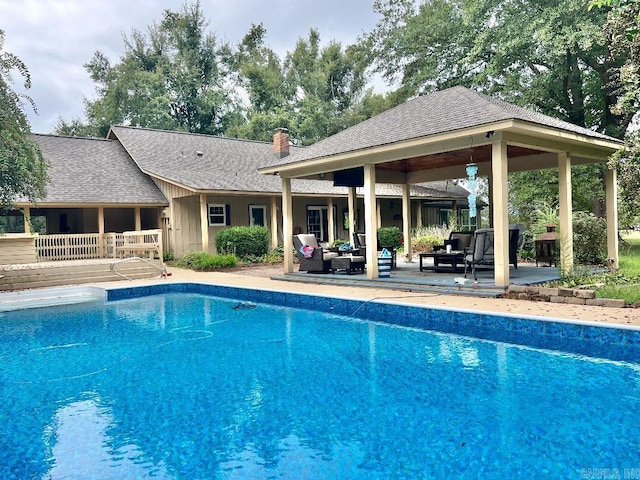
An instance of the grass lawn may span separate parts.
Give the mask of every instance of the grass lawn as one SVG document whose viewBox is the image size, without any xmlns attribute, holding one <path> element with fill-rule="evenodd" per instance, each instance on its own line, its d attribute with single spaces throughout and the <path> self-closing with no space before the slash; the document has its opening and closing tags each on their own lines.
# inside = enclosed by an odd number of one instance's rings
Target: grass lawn
<svg viewBox="0 0 640 480">
<path fill-rule="evenodd" d="M 618 272 L 609 274 L 610 278 L 605 285 L 596 289 L 596 296 L 603 298 L 616 298 L 623 299 L 629 304 L 636 304 L 640 303 L 640 232 L 635 231 L 627 233 L 623 233 L 622 238 L 628 245 L 620 245 L 620 268 Z"/>
</svg>

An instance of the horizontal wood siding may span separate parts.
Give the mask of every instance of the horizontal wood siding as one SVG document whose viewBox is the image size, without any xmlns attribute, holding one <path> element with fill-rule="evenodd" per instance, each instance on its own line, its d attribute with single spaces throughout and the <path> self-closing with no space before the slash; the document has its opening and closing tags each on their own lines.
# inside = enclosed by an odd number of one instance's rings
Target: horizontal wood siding
<svg viewBox="0 0 640 480">
<path fill-rule="evenodd" d="M 21 264 L 36 263 L 36 256 L 35 237 L 24 237 L 2 236 L 0 239 L 0 265 Z"/>
</svg>

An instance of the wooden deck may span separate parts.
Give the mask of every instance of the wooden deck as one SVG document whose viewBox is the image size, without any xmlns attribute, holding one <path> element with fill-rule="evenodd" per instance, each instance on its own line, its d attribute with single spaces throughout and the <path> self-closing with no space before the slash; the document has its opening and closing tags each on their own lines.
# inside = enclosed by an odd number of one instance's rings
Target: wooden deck
<svg viewBox="0 0 640 480">
<path fill-rule="evenodd" d="M 130 279 L 154 278 L 161 275 L 162 263 L 158 260 L 154 260 L 152 266 L 146 261 L 130 261 L 118 263 L 116 267 L 116 273 L 111 269 L 114 259 L 94 259 L 92 260 L 62 261 L 56 262 L 44 262 L 25 264 L 4 265 L 0 266 L 0 291 L 11 291 L 28 289 L 111 281 L 126 280 L 122 275 Z"/>
</svg>

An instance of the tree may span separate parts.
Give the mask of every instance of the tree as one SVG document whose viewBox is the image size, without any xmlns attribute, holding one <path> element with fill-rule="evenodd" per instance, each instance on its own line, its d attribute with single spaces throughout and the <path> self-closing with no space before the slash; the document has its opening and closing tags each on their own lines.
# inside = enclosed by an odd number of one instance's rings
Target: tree
<svg viewBox="0 0 640 480">
<path fill-rule="evenodd" d="M 605 34 L 610 40 L 611 50 L 615 52 L 623 52 L 627 54 L 627 59 L 624 65 L 619 69 L 620 86 L 620 95 L 617 103 L 613 108 L 615 112 L 635 117 L 640 109 L 640 38 L 638 34 L 640 27 L 640 3 L 632 0 L 598 0 L 590 2 L 590 9 L 594 7 L 614 7 L 609 11 L 607 22 L 604 28 Z M 640 166 L 640 133 L 637 129 L 627 132 L 625 139 L 625 145 L 611 158 L 609 168 L 617 168 L 619 179 L 619 221 L 626 226 L 640 223 Z"/>
<path fill-rule="evenodd" d="M 282 127 L 290 129 L 294 123 L 291 102 L 293 95 L 285 79 L 282 62 L 276 53 L 265 44 L 266 29 L 260 24 L 252 26 L 241 42 L 232 56 L 232 70 L 236 76 L 236 83 L 239 89 L 243 89 L 247 101 L 245 105 L 237 107 L 235 120 L 224 133 L 228 136 L 265 141 L 270 141 L 276 128 Z"/>
<path fill-rule="evenodd" d="M 320 47 L 320 36 L 317 30 L 311 29 L 306 39 L 299 38 L 294 49 L 288 53 L 285 60 L 286 78 L 290 91 L 294 93 L 293 105 L 296 117 L 293 133 L 303 144 L 310 144 L 336 133 L 345 128 L 340 118 L 357 104 L 366 83 L 364 67 L 353 46 L 343 50 L 341 43 L 333 41 L 323 48 Z"/>
<path fill-rule="evenodd" d="M 365 66 L 353 47 L 344 49 L 339 42 L 331 42 L 325 46 L 321 45 L 320 36 L 317 30 L 312 29 L 306 38 L 299 38 L 293 50 L 287 53 L 284 60 L 280 60 L 277 54 L 265 44 L 266 31 L 262 25 L 253 25 L 233 55 L 233 66 L 239 86 L 246 91 L 247 104 L 238 115 L 240 122 L 226 130 L 226 135 L 269 141 L 276 127 L 288 128 L 294 141 L 300 144 L 308 145 L 350 126 L 367 111 L 365 106 L 355 115 L 366 82 Z"/>
<path fill-rule="evenodd" d="M 44 197 L 47 178 L 47 165 L 37 144 L 30 136 L 30 126 L 24 110 L 24 102 L 28 103 L 35 111 L 35 105 L 32 99 L 25 94 L 15 92 L 11 87 L 13 83 L 11 72 L 16 71 L 24 79 L 23 87 L 28 90 L 31 85 L 31 78 L 28 70 L 24 63 L 16 56 L 8 52 L 3 51 L 5 34 L 0 29 L 0 203 L 3 207 L 10 206 L 18 198 L 23 197 L 33 202 Z"/>
<path fill-rule="evenodd" d="M 361 48 L 368 53 L 372 68 L 390 81 L 399 81 L 404 95 L 410 96 L 461 84 L 581 126 L 596 129 L 619 138 L 623 135 L 632 117 L 629 112 L 612 110 L 620 96 L 620 78 L 616 73 L 626 60 L 628 53 L 623 50 L 613 50 L 603 30 L 607 17 L 605 11 L 588 12 L 582 0 L 523 0 L 515 2 L 506 0 L 434 0 L 417 3 L 412 0 L 377 0 L 374 5 L 382 17 L 375 29 L 361 39 Z M 551 203 L 557 196 L 557 172 L 549 171 L 510 174 L 511 207 L 519 219 L 527 219 L 541 202 Z M 574 208 L 602 213 L 604 169 L 600 166 L 574 168 Z M 530 185 L 537 185 L 533 192 Z"/>
<path fill-rule="evenodd" d="M 125 51 L 119 62 L 113 65 L 103 53 L 97 51 L 85 67 L 97 85 L 97 100 L 85 101 L 85 111 L 91 131 L 100 136 L 105 136 L 111 124 L 124 124 L 162 129 L 183 130 L 195 133 L 220 134 L 226 129 L 233 107 L 234 93 L 232 87 L 226 84 L 229 74 L 227 64 L 229 49 L 227 45 L 218 43 L 214 35 L 206 31 L 207 25 L 199 2 L 184 6 L 181 12 L 165 10 L 161 22 L 150 26 L 145 33 L 135 30 L 125 40 Z M 84 131 L 73 120 L 69 125 L 64 120 L 58 123 L 58 131 Z"/>
<path fill-rule="evenodd" d="M 586 126 L 620 137 L 630 120 L 629 116 L 612 114 L 610 107 L 616 103 L 619 83 L 612 74 L 625 60 L 624 56 L 613 55 L 602 32 L 606 17 L 606 12 L 586 12 L 583 0 L 523 0 L 516 2 L 505 0 L 433 0 L 417 4 L 412 0 L 376 0 L 374 7 L 382 16 L 374 30 L 361 38 L 361 48 L 367 54 L 374 69 L 390 81 L 399 81 L 407 96 L 428 92 L 456 85 L 462 85 L 499 96 L 510 102 L 529 107 L 581 126 Z"/>
</svg>

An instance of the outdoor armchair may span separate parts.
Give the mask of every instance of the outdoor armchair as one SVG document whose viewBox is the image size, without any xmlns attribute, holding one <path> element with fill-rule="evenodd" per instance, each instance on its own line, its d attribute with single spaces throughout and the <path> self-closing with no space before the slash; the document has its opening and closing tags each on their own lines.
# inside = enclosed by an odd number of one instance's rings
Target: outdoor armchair
<svg viewBox="0 0 640 480">
<path fill-rule="evenodd" d="M 293 236 L 293 243 L 297 257 L 299 261 L 299 271 L 306 271 L 309 273 L 328 273 L 331 269 L 331 259 L 337 257 L 338 253 L 325 251 L 318 243 L 314 234 L 298 234 Z"/>
</svg>

